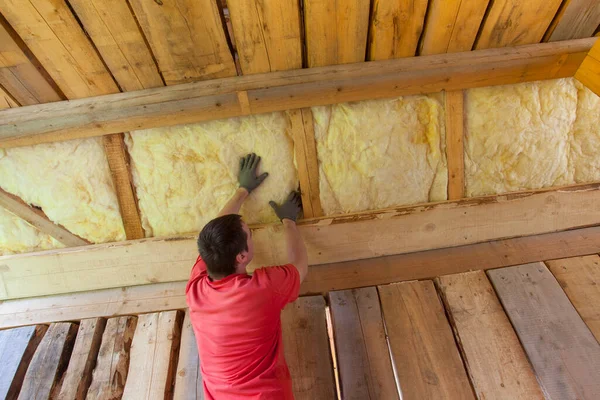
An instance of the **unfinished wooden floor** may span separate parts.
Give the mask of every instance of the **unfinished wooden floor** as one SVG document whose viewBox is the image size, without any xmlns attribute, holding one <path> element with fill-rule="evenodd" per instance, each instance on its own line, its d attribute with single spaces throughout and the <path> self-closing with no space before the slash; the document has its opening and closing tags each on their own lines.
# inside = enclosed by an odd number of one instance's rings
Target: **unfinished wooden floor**
<svg viewBox="0 0 600 400">
<path fill-rule="evenodd" d="M 285 351 L 297 399 L 398 399 L 400 393 L 404 399 L 599 399 L 600 393 L 600 257 L 593 255 L 489 270 L 442 276 L 432 280 L 414 281 L 330 292 L 325 296 L 303 296 L 284 310 L 282 320 Z M 0 330 L 0 398 L 126 399 L 202 399 L 202 380 L 193 332 L 185 309 L 153 313 L 34 325 Z"/>
</svg>

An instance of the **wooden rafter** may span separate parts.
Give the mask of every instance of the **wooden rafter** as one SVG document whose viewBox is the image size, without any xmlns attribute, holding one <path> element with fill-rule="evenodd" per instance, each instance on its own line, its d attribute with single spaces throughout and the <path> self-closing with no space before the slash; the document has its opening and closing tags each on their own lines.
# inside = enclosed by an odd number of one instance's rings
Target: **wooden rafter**
<svg viewBox="0 0 600 400">
<path fill-rule="evenodd" d="M 600 42 L 597 42 L 590 50 L 578 69 L 575 74 L 575 78 L 595 93 L 600 96 Z"/>
<path fill-rule="evenodd" d="M 36 106 L 25 110 L 13 109 L 0 112 L 0 147 L 7 147 L 102 135 L 140 129 L 197 122 L 243 115 L 237 95 L 237 91 L 247 91 L 251 112 L 255 114 L 360 100 L 496 85 L 573 76 L 597 38 L 458 53 L 427 56 L 410 59 L 403 59 L 296 70 L 221 79 L 138 91 Z"/>
<path fill-rule="evenodd" d="M 448 200 L 457 200 L 464 197 L 465 188 L 464 167 L 464 147 L 463 143 L 465 126 L 464 121 L 464 91 L 450 91 L 445 93 L 446 136 L 446 150 L 448 169 Z"/>
</svg>

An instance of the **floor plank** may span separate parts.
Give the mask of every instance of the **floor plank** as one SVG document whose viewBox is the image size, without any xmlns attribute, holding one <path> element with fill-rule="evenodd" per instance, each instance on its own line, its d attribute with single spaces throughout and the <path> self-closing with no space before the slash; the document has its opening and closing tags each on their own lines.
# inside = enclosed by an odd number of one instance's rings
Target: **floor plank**
<svg viewBox="0 0 600 400">
<path fill-rule="evenodd" d="M 9 400 L 16 399 L 21 388 L 26 371 L 35 351 L 47 329 L 46 325 L 36 325 L 0 331 L 0 364 L 1 368 L 0 381 L 0 398 Z"/>
<path fill-rule="evenodd" d="M 178 311 L 169 311 L 138 316 L 138 320 L 131 348 L 131 355 L 128 373 L 123 394 L 123 399 L 164 399 L 172 396 L 174 373 L 180 340 L 182 313 Z"/>
<path fill-rule="evenodd" d="M 95 369 L 94 369 L 91 383 L 87 395 L 87 400 L 106 400 L 119 399 L 123 396 L 123 391 L 128 372 L 131 345 L 136 327 L 138 317 L 128 316 L 108 319 L 102 338 Z"/>
<path fill-rule="evenodd" d="M 200 362 L 198 350 L 188 310 L 186 310 L 182 328 L 180 349 L 176 375 L 174 394 L 174 400 L 204 400 L 203 382 L 200 370 Z"/>
<path fill-rule="evenodd" d="M 408 399 L 475 399 L 450 327 L 432 281 L 414 281 L 378 287 L 383 313 L 391 350 L 403 398 Z"/>
<path fill-rule="evenodd" d="M 582 318 L 600 343 L 600 257 L 596 254 L 591 256 L 579 257 L 546 261 L 546 264 L 559 283 Z"/>
<path fill-rule="evenodd" d="M 64 399 L 74 399 L 81 400 L 85 399 L 89 387 L 92 379 L 92 371 L 96 365 L 96 361 L 101 342 L 103 332 L 106 324 L 106 320 L 99 318 L 80 320 L 78 332 L 68 366 L 63 378 L 59 398 Z"/>
<path fill-rule="evenodd" d="M 346 400 L 355 399 L 398 399 L 398 394 L 390 358 L 377 290 L 374 286 L 360 289 L 330 292 L 329 295 L 340 381 L 342 397 Z"/>
<path fill-rule="evenodd" d="M 37 400 L 48 399 L 57 395 L 60 380 L 69 360 L 77 330 L 77 325 L 70 323 L 56 323 L 51 324 L 35 352 L 27 370 L 21 390 L 17 399 L 25 400 L 29 400 L 33 399 Z"/>
<path fill-rule="evenodd" d="M 488 271 L 488 275 L 508 315 L 531 362 L 546 396 L 548 400 L 579 399 L 600 399 L 600 346 L 567 297 L 556 280 L 543 263 L 533 263 L 524 265 Z"/>
<path fill-rule="evenodd" d="M 491 285 L 483 271 L 465 273 L 443 276 L 435 280 L 439 288 L 464 360 L 476 393 L 479 399 L 544 400 L 543 395 L 526 355 Z"/>
<path fill-rule="evenodd" d="M 326 322 L 324 297 L 319 296 L 302 297 L 286 307 L 282 313 L 281 320 L 285 356 L 292 379 L 294 395 L 296 400 L 331 399 L 335 398 L 335 388 L 332 363 L 330 353 Z"/>
</svg>

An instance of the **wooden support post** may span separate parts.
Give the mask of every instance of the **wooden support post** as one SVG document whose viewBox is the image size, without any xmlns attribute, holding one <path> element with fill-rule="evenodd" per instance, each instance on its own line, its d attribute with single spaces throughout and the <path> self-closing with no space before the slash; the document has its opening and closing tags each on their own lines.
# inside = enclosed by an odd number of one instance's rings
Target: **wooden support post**
<svg viewBox="0 0 600 400">
<path fill-rule="evenodd" d="M 450 91 L 445 93 L 446 133 L 446 148 L 448 171 L 448 200 L 457 200 L 464 197 L 465 189 L 464 164 L 464 134 L 465 130 L 464 125 L 465 112 L 464 105 L 464 91 Z"/>
<path fill-rule="evenodd" d="M 595 45 L 591 49 L 575 73 L 575 78 L 595 93 L 600 96 L 600 41 L 597 41 Z"/>
</svg>

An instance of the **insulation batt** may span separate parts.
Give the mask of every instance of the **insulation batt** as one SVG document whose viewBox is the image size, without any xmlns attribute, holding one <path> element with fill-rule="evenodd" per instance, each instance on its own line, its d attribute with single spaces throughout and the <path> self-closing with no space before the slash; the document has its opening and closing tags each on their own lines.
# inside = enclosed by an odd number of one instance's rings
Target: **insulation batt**
<svg viewBox="0 0 600 400">
<path fill-rule="evenodd" d="M 600 98 L 572 78 L 544 81 L 467 90 L 467 133 L 465 143 L 465 157 L 466 191 L 468 197 L 594 181 L 600 181 Z"/>
<path fill-rule="evenodd" d="M 0 207 L 0 255 L 46 250 L 47 249 L 60 248 L 64 246 L 49 235 L 42 233 L 37 229 L 29 224 L 25 221 Z"/>
<path fill-rule="evenodd" d="M 247 224 L 277 222 L 277 217 L 267 203 L 271 200 L 282 202 L 291 191 L 298 188 L 298 179 L 294 164 L 293 144 L 288 131 L 289 123 L 284 112 L 220 120 L 190 125 L 157 128 L 133 132 L 125 138 L 131 158 L 132 173 L 138 196 L 143 226 L 148 236 L 162 236 L 197 231 L 217 214 L 237 188 L 240 158 L 250 152 L 254 152 L 262 157 L 258 172 L 266 171 L 270 174 L 260 187 L 251 193 L 240 211 Z"/>
<path fill-rule="evenodd" d="M 60 224 L 73 233 L 92 242 L 98 243 L 102 242 L 126 240 L 116 195 L 101 139 L 94 138 L 60 142 L 8 149 L 0 149 L 0 181 L 3 189 L 19 197 L 27 203 L 41 207 L 50 220 Z M 7 229 L 5 224 L 0 229 Z"/>
<path fill-rule="evenodd" d="M 365 101 L 312 108 L 319 165 L 320 185 L 320 197 L 324 213 L 328 215 L 384 208 L 392 206 L 446 200 L 447 196 L 447 168 L 445 150 L 444 110 L 440 101 L 433 96 L 409 96 L 394 99 Z"/>
</svg>

